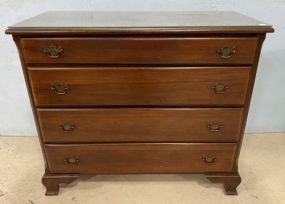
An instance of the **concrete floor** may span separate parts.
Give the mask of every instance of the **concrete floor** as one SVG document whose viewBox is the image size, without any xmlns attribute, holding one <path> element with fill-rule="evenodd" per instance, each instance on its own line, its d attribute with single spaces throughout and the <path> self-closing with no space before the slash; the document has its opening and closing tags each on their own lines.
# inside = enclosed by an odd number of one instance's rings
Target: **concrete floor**
<svg viewBox="0 0 285 204">
<path fill-rule="evenodd" d="M 240 173 L 243 180 L 238 189 L 240 195 L 236 196 L 225 196 L 221 184 L 213 184 L 209 182 L 201 175 L 125 175 L 109 176 L 83 177 L 78 181 L 66 186 L 62 187 L 58 196 L 52 197 L 47 197 L 43 195 L 45 190 L 40 181 L 42 175 L 44 171 L 44 166 L 39 143 L 37 137 L 0 137 L 0 204 L 63 204 L 67 203 L 98 204 L 199 204 L 248 204 L 278 204 L 285 203 L 285 133 L 266 134 L 254 134 L 246 135 L 244 141 L 239 163 Z"/>
</svg>

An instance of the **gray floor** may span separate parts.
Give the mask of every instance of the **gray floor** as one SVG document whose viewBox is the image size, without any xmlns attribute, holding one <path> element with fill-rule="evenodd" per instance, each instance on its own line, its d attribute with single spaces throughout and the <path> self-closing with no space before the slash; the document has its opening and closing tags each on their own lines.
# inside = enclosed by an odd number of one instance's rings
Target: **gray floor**
<svg viewBox="0 0 285 204">
<path fill-rule="evenodd" d="M 67 186 L 61 187 L 59 196 L 53 197 L 44 197 L 44 188 L 40 181 L 44 168 L 39 143 L 37 137 L 0 137 L 0 204 L 63 204 L 67 203 L 100 204 L 208 204 L 235 204 L 239 203 L 244 204 L 252 204 L 256 203 L 261 204 L 278 204 L 285 203 L 285 133 L 255 134 L 246 135 L 240 158 L 239 166 L 241 175 L 243 180 L 238 189 L 240 195 L 236 196 L 224 196 L 221 184 L 213 184 L 209 182 L 201 175 L 130 175 L 83 177 L 79 180 Z"/>
</svg>

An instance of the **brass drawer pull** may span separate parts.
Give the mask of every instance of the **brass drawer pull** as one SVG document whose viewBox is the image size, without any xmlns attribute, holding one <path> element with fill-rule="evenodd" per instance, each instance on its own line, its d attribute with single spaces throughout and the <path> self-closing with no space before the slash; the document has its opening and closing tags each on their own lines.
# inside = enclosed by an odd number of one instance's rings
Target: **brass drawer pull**
<svg viewBox="0 0 285 204">
<path fill-rule="evenodd" d="M 55 91 L 55 93 L 59 95 L 63 95 L 66 94 L 69 88 L 67 85 L 63 84 L 55 84 L 51 86 L 50 89 L 50 90 Z"/>
<path fill-rule="evenodd" d="M 227 85 L 222 83 L 219 83 L 215 84 L 215 85 L 211 87 L 214 91 L 215 94 L 221 94 L 225 93 L 225 91 L 230 87 Z"/>
<path fill-rule="evenodd" d="M 81 159 L 72 157 L 70 158 L 66 158 L 64 161 L 68 164 L 77 164 L 81 161 L 79 160 Z"/>
<path fill-rule="evenodd" d="M 44 46 L 43 52 L 47 54 L 49 54 L 47 55 L 51 58 L 59 58 L 61 55 L 63 51 L 63 50 L 61 46 L 57 46 L 53 44 L 51 44 L 49 45 L 45 47 Z"/>
<path fill-rule="evenodd" d="M 211 164 L 209 163 L 214 163 L 216 161 L 216 157 L 210 155 L 206 155 L 208 156 L 202 158 L 202 160 L 205 162 L 203 163 Z"/>
<path fill-rule="evenodd" d="M 207 126 L 208 128 L 211 132 L 216 132 L 220 131 L 223 126 L 223 124 L 222 123 L 212 122 L 210 124 L 209 122 Z"/>
<path fill-rule="evenodd" d="M 220 58 L 225 59 L 231 58 L 236 52 L 236 47 L 234 46 L 230 46 L 226 45 L 221 48 L 219 48 L 217 49 L 217 53 L 218 53 Z"/>
<path fill-rule="evenodd" d="M 60 125 L 60 129 L 64 132 L 71 132 L 75 129 L 75 125 L 71 123 L 65 123 Z"/>
</svg>

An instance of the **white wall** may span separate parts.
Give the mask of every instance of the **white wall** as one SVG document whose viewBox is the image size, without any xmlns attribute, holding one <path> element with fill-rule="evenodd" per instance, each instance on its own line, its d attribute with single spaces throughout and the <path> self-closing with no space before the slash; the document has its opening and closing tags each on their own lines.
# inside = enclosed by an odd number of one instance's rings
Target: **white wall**
<svg viewBox="0 0 285 204">
<path fill-rule="evenodd" d="M 184 10 L 234 10 L 274 25 L 275 33 L 269 34 L 263 47 L 260 63 L 247 126 L 247 132 L 266 132 L 285 131 L 285 27 L 285 0 L 182 0 L 51 0 L 47 1 L 39 0 L 0 0 L 0 27 L 2 32 L 0 36 L 0 135 L 36 135 L 35 125 L 33 121 L 32 114 L 16 48 L 12 40 L 11 36 L 4 35 L 4 31 L 7 26 L 17 22 L 49 10 L 127 10 L 131 11 L 140 10 L 173 10 L 177 11 Z"/>
</svg>

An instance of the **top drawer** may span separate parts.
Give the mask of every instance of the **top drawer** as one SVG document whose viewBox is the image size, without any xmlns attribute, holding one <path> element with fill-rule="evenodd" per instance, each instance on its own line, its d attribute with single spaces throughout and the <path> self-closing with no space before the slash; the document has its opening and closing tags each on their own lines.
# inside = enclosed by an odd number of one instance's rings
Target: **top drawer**
<svg viewBox="0 0 285 204">
<path fill-rule="evenodd" d="M 105 37 L 103 38 L 25 38 L 21 39 L 21 43 L 24 59 L 26 63 L 84 63 L 107 64 L 191 64 L 195 65 L 234 64 L 253 64 L 255 52 L 257 47 L 258 39 L 254 37 L 240 38 L 158 38 L 120 37 Z"/>
</svg>

